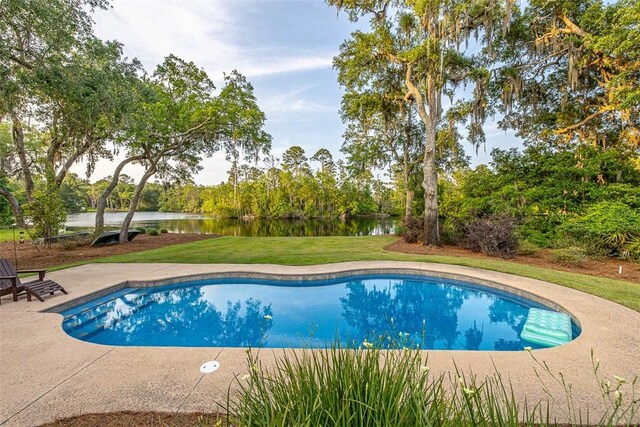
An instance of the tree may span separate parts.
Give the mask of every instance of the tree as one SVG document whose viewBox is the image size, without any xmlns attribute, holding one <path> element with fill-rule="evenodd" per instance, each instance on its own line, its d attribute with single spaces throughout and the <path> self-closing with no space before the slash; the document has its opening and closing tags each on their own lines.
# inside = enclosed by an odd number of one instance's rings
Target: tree
<svg viewBox="0 0 640 427">
<path fill-rule="evenodd" d="M 238 161 L 240 157 L 240 151 L 244 152 L 245 160 L 257 163 L 260 153 L 268 154 L 271 147 L 271 137 L 263 129 L 266 119 L 265 114 L 260 110 L 253 92 L 253 87 L 241 73 L 234 69 L 229 75 L 225 75 L 225 85 L 218 97 L 224 105 L 221 111 L 223 125 L 220 134 L 228 160 L 232 162 L 232 182 L 234 190 L 234 209 L 237 201 Z"/>
<path fill-rule="evenodd" d="M 170 54 L 157 68 L 147 83 L 153 92 L 148 102 L 143 103 L 136 113 L 134 126 L 127 129 L 129 157 L 143 157 L 138 161 L 144 168 L 144 172 L 136 187 L 127 213 L 121 226 L 120 235 L 120 243 L 128 243 L 128 230 L 147 181 L 158 172 L 162 180 L 171 177 L 185 178 L 199 169 L 199 155 L 216 151 L 220 147 L 217 135 L 219 128 L 217 122 L 219 107 L 213 95 L 214 85 L 205 72 L 192 63 Z"/>
<path fill-rule="evenodd" d="M 58 189 L 72 164 L 82 156 L 86 156 L 90 167 L 100 153 L 98 146 L 103 142 L 108 126 L 118 121 L 113 115 L 119 111 L 111 102 L 127 92 L 113 89 L 113 75 L 119 75 L 128 65 L 120 60 L 121 53 L 118 43 L 103 43 L 93 38 L 88 12 L 96 7 L 105 8 L 109 3 L 104 0 L 55 0 L 44 2 L 37 0 L 7 0 L 0 3 L 0 118 L 9 118 L 12 124 L 13 155 L 18 158 L 20 167 L 14 172 L 24 180 L 26 201 L 31 202 L 34 189 L 34 174 L 52 174 L 54 187 Z M 35 109 L 35 118 L 40 127 L 42 151 L 30 152 L 25 143 L 24 117 Z M 21 214 L 16 199 L 6 187 L 2 193 L 11 203 L 17 216 Z"/>
<path fill-rule="evenodd" d="M 324 148 L 321 148 L 312 156 L 310 160 L 319 162 L 321 167 L 320 171 L 324 173 L 329 173 L 333 174 L 335 171 L 335 164 L 333 160 L 333 156 L 331 155 L 330 151 Z"/>
<path fill-rule="evenodd" d="M 103 156 L 110 157 L 111 153 L 105 150 L 105 143 L 113 139 L 131 112 L 132 103 L 130 97 L 133 92 L 131 82 L 136 80 L 138 64 L 126 62 L 122 57 L 121 46 L 116 43 L 104 43 L 93 38 L 77 49 L 61 64 L 49 64 L 47 69 L 38 72 L 23 83 L 33 94 L 28 101 L 32 106 L 34 126 L 24 127 L 15 112 L 11 113 L 14 152 L 20 160 L 20 169 L 15 172 L 17 176 L 21 176 L 25 183 L 26 202 L 31 202 L 35 175 L 51 175 L 53 188 L 59 190 L 72 166 L 81 158 L 86 160 L 89 174 L 98 158 Z M 33 139 L 33 144 L 28 144 L 28 139 Z"/>
<path fill-rule="evenodd" d="M 310 174 L 310 166 L 309 166 L 305 151 L 301 146 L 291 146 L 283 153 L 282 162 L 283 169 L 292 173 L 297 178 L 301 177 L 301 176 Z"/>
<path fill-rule="evenodd" d="M 390 64 L 402 69 L 404 76 L 404 99 L 414 103 L 425 130 L 423 169 L 425 244 L 439 246 L 440 240 L 438 225 L 436 153 L 437 131 L 445 113 L 442 104 L 443 94 L 453 98 L 455 88 L 464 82 L 471 81 L 475 83 L 473 99 L 468 101 L 458 101 L 452 109 L 450 117 L 458 119 L 469 118 L 469 138 L 475 145 L 483 142 L 482 124 L 485 118 L 486 90 L 489 74 L 481 60 L 485 55 L 473 56 L 460 48 L 474 34 L 483 34 L 482 41 L 491 46 L 495 26 L 500 22 L 509 23 L 510 0 L 504 3 L 473 0 L 457 1 L 399 1 L 393 3 L 392 14 L 387 10 L 392 2 L 381 0 L 328 0 L 329 4 L 336 6 L 340 10 L 346 10 L 350 19 L 355 20 L 363 16 L 371 16 L 369 32 L 356 31 L 341 47 L 340 55 L 334 59 L 334 65 L 339 71 L 339 81 L 348 87 L 360 88 L 366 87 L 372 77 Z"/>
<path fill-rule="evenodd" d="M 384 91 L 380 93 L 372 93 L 368 91 L 361 93 L 349 92 L 343 97 L 342 110 L 343 120 L 351 120 L 344 135 L 345 140 L 342 151 L 346 153 L 352 163 L 358 161 L 368 164 L 372 168 L 379 168 L 391 165 L 392 169 L 397 166 L 401 169 L 402 182 L 405 193 L 404 213 L 407 218 L 412 217 L 412 208 L 415 191 L 411 176 L 415 176 L 422 156 L 422 142 L 424 138 L 424 133 L 419 125 L 415 123 L 412 103 L 404 101 L 395 87 L 386 87 L 382 84 L 375 84 Z"/>
<path fill-rule="evenodd" d="M 27 200 L 31 199 L 34 184 L 23 145 L 24 136 L 21 115 L 28 106 L 30 100 L 34 94 L 34 88 L 28 84 L 31 78 L 38 77 L 41 73 L 47 74 L 51 66 L 56 66 L 63 62 L 76 47 L 80 45 L 82 40 L 91 37 L 91 21 L 85 7 L 92 9 L 96 7 L 106 8 L 109 3 L 105 0 L 53 0 L 45 2 L 37 0 L 7 0 L 0 3 L 0 117 L 8 116 L 12 122 L 12 134 L 24 177 Z"/>
<path fill-rule="evenodd" d="M 621 0 L 614 2 L 604 2 L 593 0 L 579 2 L 555 0 L 551 1 L 531 1 L 524 12 L 517 16 L 510 32 L 499 45 L 498 58 L 503 64 L 492 91 L 495 98 L 501 99 L 505 118 L 501 123 L 503 127 L 516 129 L 525 140 L 533 143 L 542 140 L 552 144 L 588 144 L 605 148 L 618 147 L 637 157 L 640 140 L 640 30 L 637 25 L 640 20 L 640 2 L 633 0 Z"/>
<path fill-rule="evenodd" d="M 75 173 L 69 173 L 60 187 L 58 191 L 66 212 L 73 213 L 85 211 L 90 204 L 89 191 L 90 184 L 88 180 L 79 178 Z"/>
<path fill-rule="evenodd" d="M 34 236 L 43 236 L 45 239 L 57 234 L 60 228 L 63 226 L 66 219 L 66 210 L 62 199 L 59 194 L 57 185 L 54 177 L 51 173 L 46 175 L 44 181 L 37 181 L 33 193 L 32 201 L 26 204 L 25 209 L 25 214 L 32 224 L 35 230 Z"/>
<path fill-rule="evenodd" d="M 213 153 L 221 149 L 242 147 L 250 155 L 257 155 L 258 150 L 269 150 L 271 137 L 263 131 L 264 115 L 258 108 L 252 93 L 252 87 L 243 76 L 235 72 L 228 78 L 219 96 L 213 94 L 215 87 L 205 72 L 194 64 L 171 55 L 157 68 L 149 82 L 155 94 L 151 102 L 145 103 L 137 119 L 138 126 L 131 130 L 130 154 L 144 157 L 139 162 L 145 167 L 145 171 L 135 190 L 130 207 L 121 227 L 120 243 L 127 242 L 128 229 L 147 181 L 157 172 L 162 180 L 186 180 L 200 169 L 200 155 Z M 225 144 L 230 138 L 236 140 L 233 145 Z"/>
</svg>

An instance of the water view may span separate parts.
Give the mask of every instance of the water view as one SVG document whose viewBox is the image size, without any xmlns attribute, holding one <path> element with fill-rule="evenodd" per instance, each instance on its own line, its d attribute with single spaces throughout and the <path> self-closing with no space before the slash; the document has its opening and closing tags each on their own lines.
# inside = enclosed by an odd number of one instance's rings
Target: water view
<svg viewBox="0 0 640 427">
<path fill-rule="evenodd" d="M 398 223 L 398 218 L 351 218 L 342 220 L 337 218 L 319 219 L 257 219 L 215 218 L 197 214 L 162 212 L 136 212 L 132 226 L 160 228 L 165 228 L 172 233 L 189 233 L 216 234 L 232 236 L 273 237 L 304 236 L 355 236 L 393 234 Z M 78 230 L 93 227 L 95 223 L 95 213 L 81 213 L 68 215 L 66 224 L 68 230 Z M 126 212 L 106 212 L 105 217 L 105 226 L 116 228 L 123 222 Z"/>
</svg>

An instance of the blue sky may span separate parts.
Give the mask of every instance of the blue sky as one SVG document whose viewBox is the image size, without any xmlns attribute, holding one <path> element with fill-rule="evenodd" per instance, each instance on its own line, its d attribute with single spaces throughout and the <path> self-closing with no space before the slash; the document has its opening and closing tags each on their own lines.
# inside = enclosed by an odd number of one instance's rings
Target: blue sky
<svg viewBox="0 0 640 427">
<path fill-rule="evenodd" d="M 344 127 L 339 114 L 342 91 L 336 81 L 336 71 L 332 69 L 332 58 L 338 54 L 340 45 L 359 24 L 350 23 L 344 13 L 339 14 L 321 0 L 113 0 L 112 8 L 94 12 L 95 32 L 99 38 L 123 42 L 126 55 L 141 60 L 147 71 L 152 71 L 168 54 L 172 53 L 205 69 L 219 88 L 222 84 L 223 72 L 237 69 L 252 82 L 260 106 L 267 116 L 266 130 L 273 136 L 273 154 L 278 158 L 291 145 L 301 145 L 310 157 L 320 148 L 328 148 L 336 158 L 342 157 L 340 151 Z M 202 162 L 204 169 L 194 178 L 198 184 L 216 184 L 226 179 L 229 166 L 221 153 Z M 512 146 L 516 143 L 513 134 L 498 130 L 496 124 L 490 121 L 486 125 L 487 142 L 486 153 L 496 146 Z M 107 162 L 100 162 L 91 181 L 109 175 L 114 167 Z M 481 147 L 479 157 L 467 146 L 474 164 L 487 162 L 489 157 Z M 124 171 L 135 178 L 141 175 L 139 168 L 132 167 Z"/>
</svg>

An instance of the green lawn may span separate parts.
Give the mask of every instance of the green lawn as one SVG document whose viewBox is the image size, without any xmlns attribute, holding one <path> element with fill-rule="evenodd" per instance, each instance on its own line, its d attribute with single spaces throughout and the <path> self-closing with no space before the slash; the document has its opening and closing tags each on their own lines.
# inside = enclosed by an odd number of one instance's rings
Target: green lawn
<svg viewBox="0 0 640 427">
<path fill-rule="evenodd" d="M 13 241 L 13 239 L 14 231 L 10 228 L 6 228 L 2 227 L 4 228 L 0 228 L 0 243 L 2 242 Z M 15 238 L 18 243 L 19 240 L 19 232 L 24 230 L 20 228 L 16 228 L 15 231 Z"/>
<path fill-rule="evenodd" d="M 105 258 L 96 262 L 141 262 L 150 263 L 157 262 L 180 263 L 224 263 L 253 264 L 260 263 L 294 265 L 322 264 L 349 261 L 382 260 L 416 261 L 442 263 L 480 268 L 514 274 L 542 280 L 590 293 L 624 305 L 640 312 L 640 284 L 587 275 L 559 271 L 523 265 L 498 259 L 483 259 L 428 255 L 411 255 L 385 251 L 383 247 L 395 241 L 395 237 L 381 236 L 368 236 L 366 237 L 323 237 L 273 238 L 227 237 L 205 240 L 147 251 Z M 57 267 L 63 268 L 81 264 L 77 263 Z"/>
</svg>

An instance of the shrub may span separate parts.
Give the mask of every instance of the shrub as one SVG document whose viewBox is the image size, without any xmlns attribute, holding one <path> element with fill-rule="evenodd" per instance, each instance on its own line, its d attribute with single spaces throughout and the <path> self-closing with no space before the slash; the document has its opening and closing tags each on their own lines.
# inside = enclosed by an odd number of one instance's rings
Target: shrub
<svg viewBox="0 0 640 427">
<path fill-rule="evenodd" d="M 520 235 L 525 238 L 523 240 L 539 248 L 548 248 L 552 246 L 552 237 L 549 236 L 550 232 L 546 234 L 536 230 L 526 230 L 528 231 L 525 236 L 521 231 Z"/>
<path fill-rule="evenodd" d="M 630 258 L 630 259 L 640 261 L 640 237 L 635 237 L 625 244 L 623 254 Z"/>
<path fill-rule="evenodd" d="M 577 247 L 567 247 L 569 248 L 554 249 L 549 252 L 548 259 L 554 262 L 565 265 L 570 266 L 582 266 L 586 260 L 587 256 L 586 252 L 583 248 Z"/>
<path fill-rule="evenodd" d="M 60 246 L 65 250 L 72 250 L 79 246 L 79 244 L 78 240 L 74 239 L 61 239 L 59 242 Z"/>
<path fill-rule="evenodd" d="M 484 253 L 488 255 L 509 258 L 514 256 L 518 248 L 518 240 L 515 234 L 516 220 L 512 217 L 508 215 L 493 214 L 488 216 L 478 218 L 464 226 L 464 236 L 462 241 L 462 245 L 474 251 Z"/>
<path fill-rule="evenodd" d="M 167 228 L 162 228 L 158 231 L 162 234 L 167 234 L 168 232 Z"/>
<path fill-rule="evenodd" d="M 398 234 L 402 236 L 403 240 L 408 243 L 415 243 L 419 241 L 423 238 L 424 234 L 424 223 L 422 218 L 415 217 L 403 218 L 401 225 L 398 230 Z"/>
<path fill-rule="evenodd" d="M 540 248 L 536 245 L 530 242 L 525 240 L 526 241 L 520 241 L 518 245 L 517 252 L 518 255 L 525 256 L 536 256 L 540 250 Z"/>
<path fill-rule="evenodd" d="M 561 228 L 562 233 L 569 238 L 573 239 L 586 249 L 589 254 L 620 255 L 626 243 L 640 236 L 640 214 L 624 203 L 607 201 L 591 206 L 583 216 L 575 218 L 565 223 Z"/>
<path fill-rule="evenodd" d="M 150 235 L 151 236 L 158 236 L 159 234 L 158 230 L 154 228 L 149 228 L 147 229 L 146 230 L 146 234 Z"/>
<path fill-rule="evenodd" d="M 145 227 L 136 227 L 135 229 L 139 231 L 141 235 L 142 234 L 146 234 L 147 231 Z"/>
<path fill-rule="evenodd" d="M 66 220 L 66 211 L 62 200 L 55 185 L 55 179 L 48 175 L 46 181 L 39 183 L 33 194 L 33 202 L 25 204 L 24 209 L 25 216 L 33 225 L 32 231 L 34 236 L 46 238 L 58 234 L 59 229 L 63 226 Z"/>
</svg>

